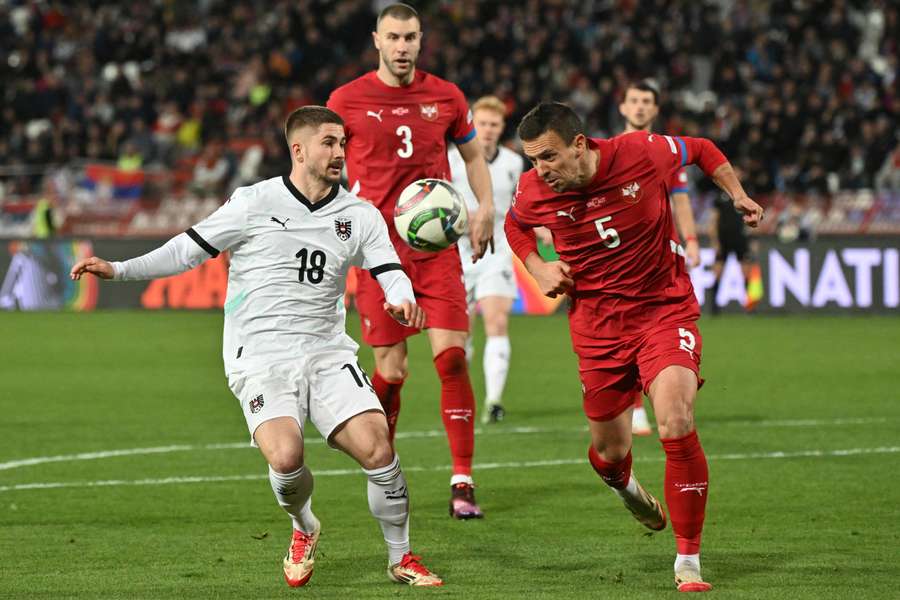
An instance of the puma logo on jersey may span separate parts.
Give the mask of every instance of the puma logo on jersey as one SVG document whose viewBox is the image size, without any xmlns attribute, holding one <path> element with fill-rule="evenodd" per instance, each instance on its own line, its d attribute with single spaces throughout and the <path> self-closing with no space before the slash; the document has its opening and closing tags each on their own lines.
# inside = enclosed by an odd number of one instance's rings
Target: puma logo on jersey
<svg viewBox="0 0 900 600">
<path fill-rule="evenodd" d="M 569 211 L 561 210 L 556 210 L 556 217 L 568 217 L 574 222 L 577 220 L 574 216 L 574 212 L 575 208 L 573 206 Z"/>
<path fill-rule="evenodd" d="M 377 113 L 373 111 L 367 111 L 366 116 L 372 117 L 377 119 L 380 122 L 382 122 L 382 115 L 383 109 L 377 112 Z"/>
<path fill-rule="evenodd" d="M 286 231 L 286 223 L 291 219 L 289 218 L 285 218 L 283 222 L 279 220 L 275 217 L 271 217 L 271 221 L 277 223 L 283 227 Z"/>
</svg>

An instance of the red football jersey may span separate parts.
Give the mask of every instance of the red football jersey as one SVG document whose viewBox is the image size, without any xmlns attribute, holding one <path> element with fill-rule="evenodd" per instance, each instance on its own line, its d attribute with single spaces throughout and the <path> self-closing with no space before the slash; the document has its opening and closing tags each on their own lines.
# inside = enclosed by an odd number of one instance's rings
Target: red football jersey
<svg viewBox="0 0 900 600">
<path fill-rule="evenodd" d="M 326 104 L 343 118 L 348 139 L 346 150 L 348 179 L 351 191 L 378 207 L 387 221 L 392 238 L 399 249 L 403 248 L 393 226 L 393 213 L 396 201 L 403 189 L 412 182 L 424 178 L 452 179 L 447 154 L 447 139 L 460 144 L 473 140 L 475 134 L 471 113 L 464 95 L 456 85 L 417 68 L 412 82 L 408 86 L 392 87 L 381 81 L 373 71 L 336 89 Z"/>
<path fill-rule="evenodd" d="M 668 185 L 673 172 L 687 164 L 697 164 L 708 175 L 727 160 L 710 140 L 635 132 L 608 139 L 588 139 L 590 150 L 599 150 L 600 158 L 595 176 L 585 188 L 561 193 L 554 192 L 533 169 L 522 175 L 505 226 L 510 245 L 523 262 L 529 253 L 536 250 L 532 228 L 545 225 L 552 232 L 555 247 L 561 259 L 572 267 L 575 292 L 599 292 L 639 300 L 658 298 L 693 298 L 693 291 L 675 229 L 668 194 Z"/>
</svg>

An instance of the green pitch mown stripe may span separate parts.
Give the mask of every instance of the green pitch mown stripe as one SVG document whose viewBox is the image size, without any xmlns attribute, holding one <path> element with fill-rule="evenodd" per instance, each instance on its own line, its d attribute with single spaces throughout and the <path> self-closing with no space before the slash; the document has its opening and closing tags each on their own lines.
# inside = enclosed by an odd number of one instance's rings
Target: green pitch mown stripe
<svg viewBox="0 0 900 600">
<path fill-rule="evenodd" d="M 44 490 L 49 489 L 83 487 L 104 487 L 158 485 L 189 483 L 213 483 L 268 479 L 268 475 L 261 474 L 204 477 L 198 476 L 174 477 L 159 479 L 124 480 L 107 480 L 80 482 L 49 482 L 0 486 L 0 492 L 40 489 Z M 892 454 L 900 452 L 900 445 L 891 447 L 857 448 L 830 450 L 780 451 L 770 452 L 721 454 L 707 456 L 709 461 L 728 460 L 814 458 L 828 458 L 880 454 Z M 475 464 L 472 468 L 476 470 L 514 469 L 574 465 L 582 465 L 586 463 L 586 459 L 559 459 L 556 460 Z M 357 469 L 317 470 L 315 476 L 333 476 L 362 475 L 361 470 Z M 404 467 L 405 472 L 430 472 L 451 470 L 449 465 L 427 467 L 423 466 Z M 665 457 L 634 458 L 634 462 L 663 462 Z"/>
<path fill-rule="evenodd" d="M 62 455 L 26 458 L 0 463 L 0 471 L 50 463 L 93 460 L 126 456 L 203 450 L 246 449 L 252 448 L 247 441 L 235 443 L 220 443 L 201 445 L 179 445 L 99 451 Z M 862 418 L 810 419 L 784 420 L 746 420 L 704 424 L 703 429 L 727 426 L 781 427 L 810 427 L 856 425 L 865 425 L 888 422 L 889 419 L 882 417 Z M 475 428 L 475 435 L 505 435 L 585 432 L 589 429 L 585 426 L 566 428 L 524 427 L 491 427 L 487 429 Z M 396 439 L 409 439 L 442 437 L 446 435 L 445 430 L 402 431 L 396 434 Z M 321 444 L 325 441 L 320 438 L 306 439 L 305 444 Z"/>
</svg>

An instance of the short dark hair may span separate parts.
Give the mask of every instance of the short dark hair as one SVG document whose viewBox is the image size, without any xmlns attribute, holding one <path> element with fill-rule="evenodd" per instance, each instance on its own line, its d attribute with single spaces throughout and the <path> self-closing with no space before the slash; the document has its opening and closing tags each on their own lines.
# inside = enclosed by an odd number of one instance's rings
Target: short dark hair
<svg viewBox="0 0 900 600">
<path fill-rule="evenodd" d="M 623 91 L 622 102 L 624 102 L 627 95 L 628 91 L 633 89 L 645 92 L 650 92 L 653 96 L 655 105 L 659 106 L 659 91 L 657 87 L 648 81 L 644 80 L 632 82 Z"/>
<path fill-rule="evenodd" d="M 519 138 L 524 141 L 534 140 L 547 131 L 552 131 L 558 135 L 566 145 L 571 144 L 575 137 L 580 134 L 584 134 L 584 126 L 577 114 L 567 105 L 557 102 L 541 102 L 525 115 L 519 125 L 517 131 Z"/>
<path fill-rule="evenodd" d="M 395 3 L 387 6 L 380 11 L 376 23 L 376 27 L 386 17 L 391 17 L 400 20 L 408 20 L 414 18 L 421 24 L 421 20 L 417 11 L 410 5 L 403 3 Z"/>
<path fill-rule="evenodd" d="M 290 143 L 290 136 L 293 131 L 300 128 L 309 126 L 317 129 L 321 124 L 333 123 L 343 126 L 345 121 L 335 112 L 328 108 L 323 106 L 310 105 L 300 107 L 291 112 L 286 120 L 284 130 L 286 140 Z"/>
</svg>

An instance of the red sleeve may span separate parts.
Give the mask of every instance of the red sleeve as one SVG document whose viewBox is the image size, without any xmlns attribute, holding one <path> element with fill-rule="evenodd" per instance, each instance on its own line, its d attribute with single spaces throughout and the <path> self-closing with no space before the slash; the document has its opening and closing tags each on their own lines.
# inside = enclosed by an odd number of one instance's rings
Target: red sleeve
<svg viewBox="0 0 900 600">
<path fill-rule="evenodd" d="M 669 181 L 669 194 L 685 193 L 689 193 L 688 177 L 684 168 L 678 168 L 672 175 Z"/>
<path fill-rule="evenodd" d="M 532 253 L 538 253 L 536 237 L 532 227 L 521 223 L 515 214 L 515 208 L 510 208 L 505 218 L 504 229 L 507 240 L 511 248 L 516 255 L 524 263 L 527 256 Z"/>
<path fill-rule="evenodd" d="M 465 97 L 459 88 L 454 86 L 453 104 L 454 116 L 454 120 L 449 130 L 450 136 L 457 145 L 465 144 L 475 138 L 475 129 L 472 123 L 472 115 Z"/>
<path fill-rule="evenodd" d="M 727 162 L 726 158 L 713 142 L 705 138 L 677 137 L 654 134 L 646 137 L 646 147 L 659 172 L 668 180 L 672 172 L 689 164 L 697 165 L 710 178 L 717 167 Z"/>
</svg>

